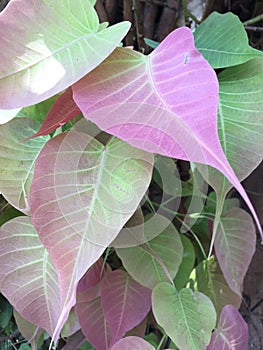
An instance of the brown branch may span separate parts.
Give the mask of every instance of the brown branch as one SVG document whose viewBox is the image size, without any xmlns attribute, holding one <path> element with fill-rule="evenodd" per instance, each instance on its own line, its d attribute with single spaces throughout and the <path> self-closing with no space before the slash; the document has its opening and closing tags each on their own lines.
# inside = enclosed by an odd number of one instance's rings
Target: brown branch
<svg viewBox="0 0 263 350">
<path fill-rule="evenodd" d="M 136 32 L 138 48 L 139 51 L 144 53 L 145 51 L 146 45 L 144 41 L 143 23 L 142 10 L 140 2 L 140 0 L 133 0 L 133 7 L 135 20 L 136 26 Z"/>
<path fill-rule="evenodd" d="M 132 4 L 132 0 L 124 0 L 123 3 L 123 19 L 129 21 L 133 24 L 134 21 L 133 19 Z M 128 46 L 134 46 L 134 34 L 133 25 L 132 26 L 125 38 L 125 45 Z"/>
<path fill-rule="evenodd" d="M 97 0 L 95 6 L 95 8 L 97 12 L 100 22 L 101 23 L 105 22 L 109 22 L 109 19 L 104 7 L 104 6 L 101 0 Z"/>
<path fill-rule="evenodd" d="M 156 36 L 155 39 L 159 42 L 163 40 L 167 35 L 175 29 L 176 21 L 179 15 L 180 8 L 180 4 L 179 1 L 175 0 L 167 0 L 167 4 L 169 7 L 164 7 L 160 19 L 156 32 Z M 177 8 L 177 12 L 175 12 L 173 8 L 172 10 L 170 7 L 175 7 Z"/>
<path fill-rule="evenodd" d="M 117 4 L 117 0 L 106 0 L 105 3 L 105 9 L 109 19 L 109 23 L 112 24 L 114 24 L 116 22 Z"/>
</svg>

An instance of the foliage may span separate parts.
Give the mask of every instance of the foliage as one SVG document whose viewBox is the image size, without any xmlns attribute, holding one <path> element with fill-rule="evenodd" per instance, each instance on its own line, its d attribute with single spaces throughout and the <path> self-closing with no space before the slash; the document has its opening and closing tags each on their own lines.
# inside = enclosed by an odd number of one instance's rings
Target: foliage
<svg viewBox="0 0 263 350">
<path fill-rule="evenodd" d="M 0 15 L 0 23 L 5 35 L 1 36 L 0 101 L 0 189 L 1 193 L 0 264 L 0 291 L 9 303 L 2 297 L 0 327 L 7 330 L 12 316 L 12 304 L 17 327 L 35 350 L 48 340 L 50 347 L 60 339 L 73 339 L 80 328 L 87 341 L 79 348 L 101 350 L 170 348 L 188 350 L 230 348 L 239 341 L 239 350 L 247 347 L 247 326 L 237 310 L 240 304 L 244 278 L 255 249 L 255 228 L 251 216 L 239 207 L 237 201 L 225 198 L 233 185 L 248 205 L 261 233 L 260 224 L 253 207 L 240 182 L 252 172 L 262 159 L 261 127 L 262 123 L 263 72 L 262 53 L 249 47 L 243 26 L 233 14 L 221 15 L 215 12 L 199 26 L 193 35 L 190 29 L 185 27 L 175 30 L 148 56 L 119 45 L 129 28 L 127 21 L 110 27 L 105 23 L 99 24 L 93 1 L 81 0 L 77 6 L 70 0 L 56 2 L 49 0 L 13 0 Z M 190 179 L 182 183 L 176 163 L 178 159 L 191 162 Z M 207 195 L 208 183 L 216 193 Z M 213 68 L 226 68 L 217 75 Z"/>
</svg>

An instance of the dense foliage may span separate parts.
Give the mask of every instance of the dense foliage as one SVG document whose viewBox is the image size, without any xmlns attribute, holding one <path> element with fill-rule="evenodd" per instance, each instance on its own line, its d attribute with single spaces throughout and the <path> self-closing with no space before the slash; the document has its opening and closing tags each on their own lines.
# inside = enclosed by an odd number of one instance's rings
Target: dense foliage
<svg viewBox="0 0 263 350">
<path fill-rule="evenodd" d="M 0 37 L 1 54 L 0 84 L 0 189 L 2 196 L 0 239 L 0 291 L 7 300 L 1 299 L 4 310 L 0 326 L 7 329 L 13 312 L 18 328 L 34 349 L 39 349 L 47 338 L 51 336 L 50 347 L 62 338 L 74 342 L 81 330 L 87 340 L 81 349 L 114 350 L 137 349 L 161 349 L 206 350 L 228 349 L 245 350 L 248 340 L 247 326 L 238 311 L 241 301 L 244 277 L 254 252 L 256 239 L 253 217 L 262 236 L 260 224 L 253 207 L 240 182 L 250 174 L 261 161 L 263 152 L 262 137 L 263 53 L 250 47 L 242 23 L 231 12 L 224 15 L 213 12 L 193 33 L 186 26 L 175 30 L 160 43 L 148 42 L 156 48 L 148 56 L 119 44 L 131 26 L 127 21 L 111 26 L 99 22 L 93 0 L 78 0 L 78 7 L 73 0 L 12 0 L 0 16 L 0 24 L 5 34 Z M 252 216 L 239 207 L 239 201 L 226 197 L 233 185 L 247 203 Z M 186 181 L 181 181 L 178 160 L 190 161 L 191 166 Z"/>
</svg>

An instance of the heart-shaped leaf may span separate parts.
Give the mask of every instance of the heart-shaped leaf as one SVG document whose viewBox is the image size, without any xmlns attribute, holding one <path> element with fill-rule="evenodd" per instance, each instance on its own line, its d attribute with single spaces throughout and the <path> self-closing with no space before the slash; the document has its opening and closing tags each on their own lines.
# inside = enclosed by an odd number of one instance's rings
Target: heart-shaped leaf
<svg viewBox="0 0 263 350">
<path fill-rule="evenodd" d="M 210 343 L 206 350 L 246 350 L 248 347 L 248 328 L 246 323 L 238 311 L 231 305 L 226 305 L 223 309 L 221 313 L 219 322 L 217 327 L 214 331 L 212 335 Z"/>
<path fill-rule="evenodd" d="M 189 28 L 180 28 L 172 32 L 148 57 L 142 54 L 126 48 L 118 48 L 98 67 L 78 82 L 73 85 L 73 97 L 85 117 L 94 122 L 103 130 L 120 138 L 139 148 L 171 157 L 183 159 L 213 166 L 227 177 L 240 193 L 248 205 L 255 218 L 260 231 L 261 227 L 252 205 L 244 190 L 229 164 L 224 154 L 218 138 L 217 128 L 218 83 L 215 73 L 194 46 L 193 36 Z"/>
<path fill-rule="evenodd" d="M 132 147 L 123 141 L 113 138 L 105 145 L 84 133 L 75 132 L 61 133 L 47 142 L 36 162 L 34 177 L 30 192 L 30 203 L 33 222 L 38 231 L 40 238 L 47 249 L 58 273 L 62 304 L 62 311 L 55 335 L 59 332 L 65 321 L 71 308 L 75 303 L 76 288 L 79 281 L 85 273 L 99 258 L 105 249 L 112 241 L 136 209 L 149 184 L 151 178 L 153 159 L 152 155 Z"/>
<path fill-rule="evenodd" d="M 133 328 L 143 320 L 151 308 L 151 293 L 150 289 L 144 287 L 131 278 L 125 271 L 118 270 L 111 272 L 103 282 L 101 293 L 102 309 L 110 329 L 112 338 L 110 344 L 111 346 L 121 338 L 123 337 L 125 333 Z"/>
<path fill-rule="evenodd" d="M 31 135 L 39 128 L 40 123 L 28 118 L 17 118 L 5 124 L 0 126 L 0 161 L 1 165 L 0 176 L 0 190 L 5 198 L 16 208 L 25 213 L 29 214 L 29 207 L 27 198 L 33 174 L 34 162 L 45 143 L 49 138 L 49 136 L 43 137 L 25 142 L 21 143 L 22 140 Z"/>
<path fill-rule="evenodd" d="M 209 17 L 200 24 L 194 33 L 196 47 L 208 61 L 213 68 L 222 68 L 237 65 L 245 62 L 257 57 L 262 57 L 262 51 L 256 50 L 249 46 L 247 34 L 243 25 L 237 16 L 230 12 L 224 14 L 220 14 L 214 11 Z"/>
<path fill-rule="evenodd" d="M 79 0 L 77 7 L 74 0 L 63 1 L 43 0 L 12 0 L 7 8 L 0 15 L 0 26 L 5 35 L 0 38 L 1 55 L 0 82 L 0 108 L 10 109 L 34 104 L 51 96 L 63 90 L 92 70 L 112 52 L 128 31 L 130 25 L 127 21 L 105 29 L 100 26 L 98 16 L 91 2 L 86 0 Z"/>
<path fill-rule="evenodd" d="M 194 289 L 199 291 L 203 293 L 209 297 L 213 303 L 217 312 L 219 316 L 224 306 L 228 304 L 231 304 L 237 308 L 239 308 L 241 303 L 241 297 L 237 294 L 232 291 L 227 284 L 218 264 L 214 257 L 211 258 L 202 262 L 195 268 L 191 274 L 190 279 L 190 284 Z"/>
<path fill-rule="evenodd" d="M 154 288 L 152 295 L 152 302 L 153 312 L 158 324 L 162 326 L 168 335 L 180 350 L 205 350 L 210 341 L 211 333 L 215 326 L 216 322 L 216 313 L 213 305 L 209 298 L 199 292 L 194 292 L 190 289 L 185 288 L 178 292 L 170 283 L 162 282 Z"/>
<path fill-rule="evenodd" d="M 221 217 L 215 240 L 215 249 L 216 255 L 225 278 L 230 288 L 236 293 L 240 295 L 242 294 L 243 286 L 243 280 L 255 251 L 256 241 L 255 226 L 254 228 L 253 220 L 247 212 L 240 208 L 231 208 L 226 214 Z"/>
<path fill-rule="evenodd" d="M 182 260 L 183 248 L 178 232 L 172 223 L 169 223 L 169 220 L 160 215 L 156 214 L 153 218 L 155 222 L 154 226 L 159 235 L 148 242 L 141 245 L 128 248 L 122 248 L 116 249 L 117 255 L 121 258 L 123 265 L 130 275 L 142 285 L 151 289 L 152 289 L 159 283 L 172 281 L 175 276 L 180 264 Z M 167 225 L 163 225 L 162 221 L 167 221 Z M 146 221 L 145 230 L 149 227 Z M 163 226 L 167 227 L 163 231 Z"/>
<path fill-rule="evenodd" d="M 29 217 L 19 217 L 11 220 L 5 224 L 0 229 L 0 263 L 1 267 L 0 274 L 0 290 L 20 314 L 27 320 L 36 325 L 44 329 L 51 335 L 54 331 L 61 312 L 57 275 L 46 250 L 40 241 L 36 231 L 31 222 Z"/>
</svg>

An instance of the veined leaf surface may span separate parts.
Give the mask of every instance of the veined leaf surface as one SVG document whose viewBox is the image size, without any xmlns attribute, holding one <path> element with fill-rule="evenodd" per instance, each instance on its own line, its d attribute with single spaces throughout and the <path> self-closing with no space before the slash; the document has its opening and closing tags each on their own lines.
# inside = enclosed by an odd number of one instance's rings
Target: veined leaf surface
<svg viewBox="0 0 263 350">
<path fill-rule="evenodd" d="M 1 64 L 0 73 L 0 109 L 11 109 L 34 104 L 51 96 L 63 90 L 78 80 L 97 66 L 113 51 L 128 31 L 130 25 L 127 21 L 104 29 L 100 26 L 98 17 L 92 3 L 86 0 L 79 0 L 77 5 L 75 0 L 62 0 L 58 1 L 48 0 L 12 0 L 5 10 L 0 15 L 0 28 L 6 34 L 1 36 L 0 41 L 1 52 L 0 57 Z"/>
<path fill-rule="evenodd" d="M 221 313 L 219 322 L 211 337 L 211 341 L 207 349 L 208 350 L 246 350 L 248 347 L 248 327 L 246 323 L 238 311 L 231 305 L 226 305 L 223 309 Z"/>
<path fill-rule="evenodd" d="M 262 52 L 249 46 L 248 37 L 246 32 L 244 26 L 237 16 L 230 12 L 224 14 L 220 14 L 214 11 L 208 18 L 201 23 L 194 33 L 196 47 L 208 61 L 213 68 L 222 68 L 237 65 L 248 61 L 257 57 L 263 57 Z"/>
<path fill-rule="evenodd" d="M 111 346 L 126 334 L 125 333 L 133 328 L 142 321 L 150 310 L 151 306 L 151 290 L 141 285 L 132 278 L 125 271 L 115 270 L 108 275 L 103 282 L 101 292 L 101 299 L 103 312 L 110 328 L 112 338 L 111 339 L 110 346 Z"/>
<path fill-rule="evenodd" d="M 211 333 L 215 326 L 216 322 L 216 313 L 213 305 L 209 298 L 199 292 L 193 292 L 191 289 L 183 288 L 179 293 L 170 283 L 162 282 L 154 288 L 152 296 L 153 312 L 158 324 L 163 327 L 168 336 L 169 336 L 180 350 L 205 350 L 210 341 Z"/>
<path fill-rule="evenodd" d="M 153 218 L 155 223 L 154 225 L 156 232 L 160 233 L 153 239 L 141 245 L 125 248 L 119 248 L 115 250 L 122 261 L 125 268 L 133 278 L 146 287 L 152 289 L 159 283 L 172 281 L 175 276 L 181 262 L 183 253 L 183 248 L 180 237 L 176 229 L 172 223 L 169 224 L 168 219 L 160 215 L 155 215 Z M 167 225 L 159 224 L 160 221 L 167 221 Z M 147 221 L 144 226 L 147 230 Z M 164 230 L 162 226 L 166 226 Z"/>
<path fill-rule="evenodd" d="M 34 177 L 30 192 L 30 203 L 33 222 L 43 243 L 49 252 L 58 274 L 63 309 L 56 332 L 58 332 L 65 321 L 71 308 L 75 303 L 77 284 L 87 270 L 102 254 L 104 250 L 118 234 L 122 227 L 135 211 L 150 182 L 153 162 L 153 155 L 132 147 L 119 139 L 113 138 L 105 145 L 84 133 L 76 132 L 69 132 L 60 134 L 47 142 L 36 162 Z"/>
<path fill-rule="evenodd" d="M 256 241 L 256 235 L 252 217 L 244 210 L 236 207 L 237 208 L 232 208 L 224 215 L 220 218 L 220 222 L 215 240 L 215 249 L 216 255 L 225 278 L 230 288 L 236 293 L 240 295 L 242 294 L 243 286 L 243 280 L 255 251 Z"/>
<path fill-rule="evenodd" d="M 29 214 L 28 195 L 31 182 L 33 176 L 34 162 L 45 143 L 49 138 L 49 136 L 41 137 L 37 139 L 27 141 L 23 143 L 22 140 L 36 132 L 38 130 L 40 123 L 31 119 L 22 117 L 14 119 L 3 125 L 0 125 L 0 191 L 10 204 L 24 213 Z"/>
<path fill-rule="evenodd" d="M 55 269 L 49 258 L 48 253 L 40 241 L 37 233 L 31 222 L 29 217 L 17 217 L 4 224 L 0 229 L 0 263 L 1 267 L 0 274 L 0 290 L 23 318 L 44 329 L 51 335 L 54 331 L 61 312 L 58 281 Z"/>
<path fill-rule="evenodd" d="M 126 48 L 118 48 L 97 68 L 73 85 L 73 97 L 85 117 L 94 122 L 103 130 L 120 138 L 141 149 L 172 157 L 210 165 L 223 173 L 232 184 L 240 193 L 246 202 L 254 216 L 261 232 L 261 227 L 251 202 L 233 171 L 226 158 L 219 141 L 217 129 L 218 85 L 216 74 L 208 63 L 196 49 L 191 31 L 187 28 L 180 28 L 172 32 L 148 57 L 142 54 Z"/>
</svg>

